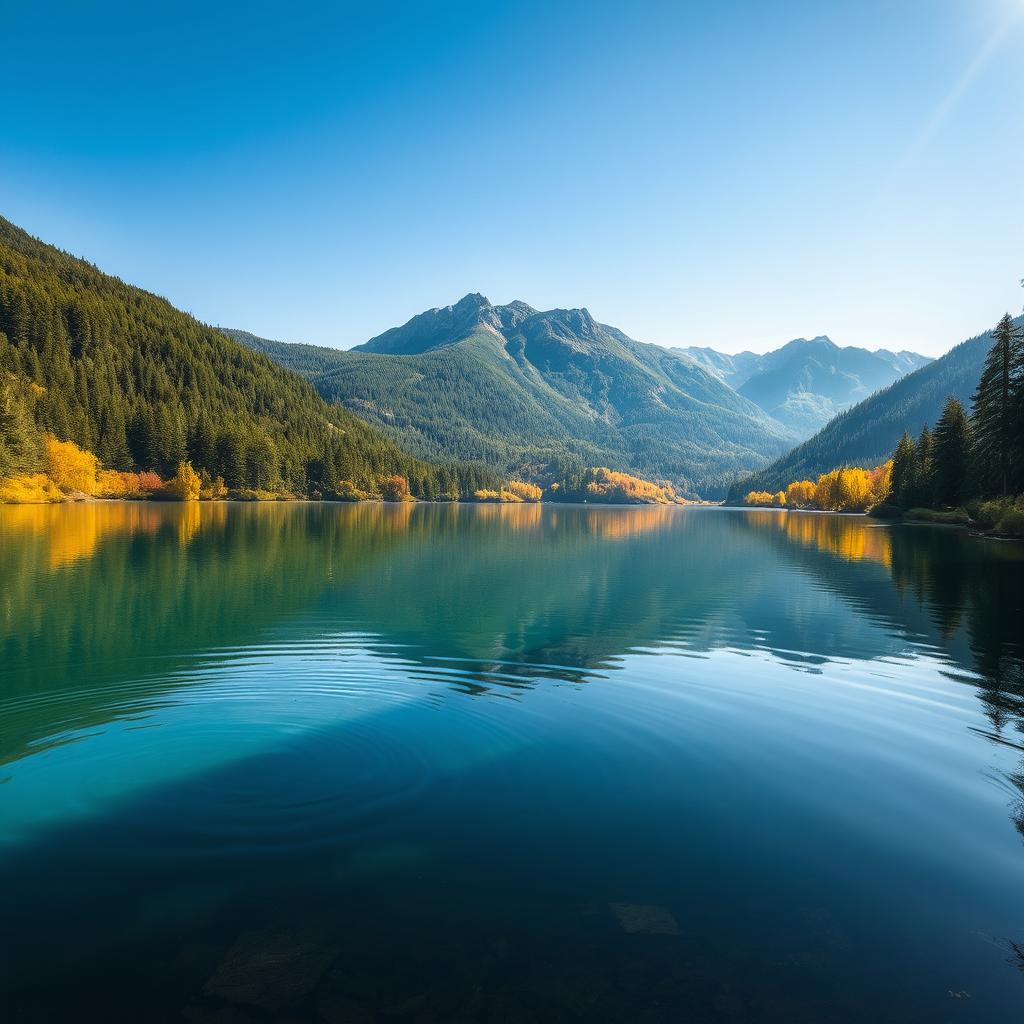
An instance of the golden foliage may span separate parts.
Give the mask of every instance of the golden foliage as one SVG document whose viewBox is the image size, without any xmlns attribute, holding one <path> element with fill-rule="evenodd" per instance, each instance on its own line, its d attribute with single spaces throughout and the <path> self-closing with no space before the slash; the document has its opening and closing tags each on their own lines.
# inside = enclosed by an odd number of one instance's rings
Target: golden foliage
<svg viewBox="0 0 1024 1024">
<path fill-rule="evenodd" d="M 474 491 L 474 499 L 479 502 L 519 503 L 528 502 L 540 502 L 543 492 L 539 486 L 520 481 L 509 481 L 500 490 L 486 489 L 481 489 Z"/>
<path fill-rule="evenodd" d="M 522 481 L 512 480 L 508 482 L 503 490 L 517 496 L 521 501 L 528 502 L 540 502 L 543 493 L 542 488 L 534 484 Z"/>
<path fill-rule="evenodd" d="M 819 476 L 815 483 L 807 480 L 791 482 L 784 492 L 751 491 L 745 496 L 744 504 L 755 506 L 769 506 L 839 512 L 862 512 L 886 500 L 891 488 L 892 460 L 872 470 L 853 467 L 837 469 Z"/>
<path fill-rule="evenodd" d="M 37 504 L 58 502 L 63 500 L 64 496 L 54 483 L 46 474 L 39 473 L 10 477 L 0 480 L 0 503 L 19 504 Z"/>
<path fill-rule="evenodd" d="M 792 508 L 809 508 L 813 506 L 815 494 L 815 484 L 808 480 L 790 482 L 786 490 L 785 499 L 785 506 Z"/>
<path fill-rule="evenodd" d="M 56 486 L 65 492 L 79 491 L 88 495 L 97 495 L 99 487 L 97 478 L 100 467 L 99 459 L 91 452 L 82 449 L 72 442 L 61 441 L 51 435 L 47 435 L 45 443 L 46 462 L 48 474 Z"/>
<path fill-rule="evenodd" d="M 177 467 L 176 475 L 166 484 L 165 492 L 168 496 L 181 501 L 199 501 L 202 483 L 198 473 L 194 469 L 190 462 L 180 462 Z"/>
<path fill-rule="evenodd" d="M 666 483 L 657 484 L 603 467 L 594 467 L 589 471 L 590 479 L 585 486 L 586 495 L 599 500 L 628 503 L 645 503 L 668 504 L 678 500 L 670 484 Z"/>
</svg>

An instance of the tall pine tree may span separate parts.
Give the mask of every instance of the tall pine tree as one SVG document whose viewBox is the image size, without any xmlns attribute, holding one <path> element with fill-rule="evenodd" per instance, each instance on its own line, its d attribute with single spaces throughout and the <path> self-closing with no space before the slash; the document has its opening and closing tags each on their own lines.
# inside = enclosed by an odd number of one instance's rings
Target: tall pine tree
<svg viewBox="0 0 1024 1024">
<path fill-rule="evenodd" d="M 932 435 L 926 423 L 922 429 L 914 445 L 913 477 L 911 486 L 910 507 L 930 507 L 934 502 L 935 474 L 933 443 Z"/>
<path fill-rule="evenodd" d="M 934 482 L 934 501 L 941 506 L 958 506 L 967 498 L 966 485 L 970 454 L 970 424 L 964 407 L 956 397 L 949 396 L 935 430 L 933 440 Z"/>
<path fill-rule="evenodd" d="M 982 493 L 1004 495 L 1022 483 L 1020 478 L 1024 456 L 1022 449 L 1020 400 L 1024 379 L 1024 343 L 1010 315 L 1005 313 L 993 332 L 994 342 L 985 362 L 978 387 L 973 397 L 973 456 Z"/>
<path fill-rule="evenodd" d="M 39 452 L 39 438 L 30 416 L 23 396 L 19 394 L 13 380 L 0 370 L 0 478 L 28 472 L 36 468 Z"/>
<path fill-rule="evenodd" d="M 893 454 L 893 464 L 891 478 L 891 492 L 894 503 L 901 508 L 908 508 L 915 474 L 915 450 L 914 443 L 909 433 L 905 430 Z"/>
</svg>

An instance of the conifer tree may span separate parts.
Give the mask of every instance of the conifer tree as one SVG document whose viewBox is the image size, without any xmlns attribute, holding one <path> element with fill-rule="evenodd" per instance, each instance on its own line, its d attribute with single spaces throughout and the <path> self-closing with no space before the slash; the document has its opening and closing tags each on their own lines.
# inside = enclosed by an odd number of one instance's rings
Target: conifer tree
<svg viewBox="0 0 1024 1024">
<path fill-rule="evenodd" d="M 221 434 L 217 443 L 217 468 L 218 475 L 222 476 L 229 488 L 238 488 L 246 486 L 247 482 L 246 449 L 244 440 L 237 431 L 230 430 Z"/>
<path fill-rule="evenodd" d="M 271 439 L 261 431 L 256 431 L 247 441 L 245 447 L 245 475 L 247 483 L 253 487 L 271 490 L 279 480 L 279 467 L 277 451 Z"/>
<path fill-rule="evenodd" d="M 1024 382 L 1024 343 L 1010 315 L 1006 313 L 993 331 L 994 343 L 986 359 L 978 387 L 973 397 L 973 429 L 974 437 L 973 456 L 982 492 L 1006 496 L 1014 484 L 1019 484 L 1024 442 L 1020 437 L 1022 422 L 1020 398 Z"/>
<path fill-rule="evenodd" d="M 35 468 L 39 453 L 39 439 L 28 412 L 25 401 L 16 393 L 14 383 L 6 379 L 0 371 L 0 478 L 28 472 Z"/>
<path fill-rule="evenodd" d="M 915 448 L 914 443 L 908 432 L 905 431 L 897 445 L 893 457 L 891 489 L 893 500 L 896 505 L 902 508 L 908 508 L 915 475 Z"/>
<path fill-rule="evenodd" d="M 965 499 L 970 450 L 970 424 L 963 406 L 957 398 L 949 396 L 936 427 L 933 440 L 934 466 L 934 501 L 941 506 L 959 506 Z"/>
<path fill-rule="evenodd" d="M 911 500 L 910 507 L 929 507 L 934 503 L 935 471 L 933 441 L 930 429 L 925 423 L 914 445 L 914 462 Z"/>
</svg>

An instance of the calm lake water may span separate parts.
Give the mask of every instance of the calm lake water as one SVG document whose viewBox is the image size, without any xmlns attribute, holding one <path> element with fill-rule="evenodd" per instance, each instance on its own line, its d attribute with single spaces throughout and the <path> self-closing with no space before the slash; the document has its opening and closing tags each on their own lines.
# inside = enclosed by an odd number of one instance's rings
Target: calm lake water
<svg viewBox="0 0 1024 1024">
<path fill-rule="evenodd" d="M 710 1021 L 1015 1021 L 1024 1016 L 1024 548 L 940 528 L 884 526 L 859 517 L 722 509 L 421 506 L 107 504 L 56 508 L 0 507 L 0 1001 L 7 1021 L 383 1022 Z"/>
</svg>

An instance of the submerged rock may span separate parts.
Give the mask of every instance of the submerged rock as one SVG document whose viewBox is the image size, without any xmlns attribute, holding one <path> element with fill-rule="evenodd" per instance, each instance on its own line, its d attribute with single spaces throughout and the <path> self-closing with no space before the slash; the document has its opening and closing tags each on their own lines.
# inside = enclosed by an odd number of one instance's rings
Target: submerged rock
<svg viewBox="0 0 1024 1024">
<path fill-rule="evenodd" d="M 611 903 L 608 907 L 618 919 L 624 931 L 629 934 L 679 935 L 679 928 L 675 918 L 667 908 L 655 905 L 644 905 L 621 903 Z"/>
<path fill-rule="evenodd" d="M 243 933 L 228 951 L 205 987 L 206 994 L 220 997 L 230 1002 L 270 1009 L 281 1009 L 312 993 L 320 979 L 337 955 L 337 949 L 286 933 L 260 931 Z"/>
</svg>

